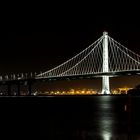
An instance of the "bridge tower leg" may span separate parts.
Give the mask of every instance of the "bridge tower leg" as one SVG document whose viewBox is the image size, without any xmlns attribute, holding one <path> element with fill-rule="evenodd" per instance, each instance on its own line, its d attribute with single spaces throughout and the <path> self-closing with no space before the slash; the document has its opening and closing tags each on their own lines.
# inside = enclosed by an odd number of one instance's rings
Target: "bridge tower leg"
<svg viewBox="0 0 140 140">
<path fill-rule="evenodd" d="M 11 94 L 11 84 L 9 82 L 7 85 L 8 90 L 7 88 L 8 92 L 8 96 L 12 95 Z"/>
<path fill-rule="evenodd" d="M 20 82 L 18 82 L 17 85 L 17 96 L 20 96 Z"/>
<path fill-rule="evenodd" d="M 107 32 L 103 32 L 104 39 L 103 40 L 103 72 L 107 72 L 105 73 L 109 72 L 108 57 L 108 33 Z M 109 77 L 110 76 L 103 76 L 102 79 L 102 90 L 101 94 L 110 94 L 109 78 Z"/>
<path fill-rule="evenodd" d="M 32 85 L 31 81 L 28 81 L 28 94 L 29 96 L 32 95 Z"/>
</svg>

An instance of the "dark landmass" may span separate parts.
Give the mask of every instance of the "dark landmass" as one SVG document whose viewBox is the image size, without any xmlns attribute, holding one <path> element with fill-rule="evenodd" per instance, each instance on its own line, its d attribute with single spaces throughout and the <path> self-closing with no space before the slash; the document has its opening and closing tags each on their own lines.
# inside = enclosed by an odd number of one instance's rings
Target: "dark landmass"
<svg viewBox="0 0 140 140">
<path fill-rule="evenodd" d="M 133 89 L 128 90 L 128 93 L 127 91 L 128 95 L 140 95 L 140 85 L 138 85 Z"/>
</svg>

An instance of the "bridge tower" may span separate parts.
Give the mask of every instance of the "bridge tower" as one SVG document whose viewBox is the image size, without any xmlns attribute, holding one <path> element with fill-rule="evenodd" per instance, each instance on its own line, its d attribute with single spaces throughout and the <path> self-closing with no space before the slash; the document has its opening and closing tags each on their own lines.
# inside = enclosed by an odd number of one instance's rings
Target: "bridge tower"
<svg viewBox="0 0 140 140">
<path fill-rule="evenodd" d="M 103 65 L 102 63 L 103 68 L 103 72 L 107 73 L 108 71 L 109 73 L 109 69 L 108 54 L 108 32 L 103 32 L 103 38 L 104 36 L 103 41 Z M 103 76 L 102 79 L 102 90 L 101 94 L 110 94 L 109 80 L 109 76 Z"/>
</svg>

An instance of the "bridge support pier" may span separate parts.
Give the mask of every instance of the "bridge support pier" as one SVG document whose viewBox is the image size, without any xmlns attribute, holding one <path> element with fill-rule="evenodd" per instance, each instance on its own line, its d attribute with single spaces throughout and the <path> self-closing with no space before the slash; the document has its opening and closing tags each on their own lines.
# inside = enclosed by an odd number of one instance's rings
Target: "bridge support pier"
<svg viewBox="0 0 140 140">
<path fill-rule="evenodd" d="M 29 96 L 32 95 L 32 85 L 31 81 L 28 81 L 28 94 Z"/>
<path fill-rule="evenodd" d="M 20 83 L 17 83 L 17 96 L 20 96 Z"/>
<path fill-rule="evenodd" d="M 103 72 L 109 72 L 108 56 L 108 33 L 107 32 L 103 32 L 104 39 L 103 42 Z M 100 94 L 110 94 L 109 80 L 109 76 L 103 76 L 102 79 L 102 93 Z"/>
<path fill-rule="evenodd" d="M 11 94 L 11 85 L 12 84 L 8 83 L 7 88 L 8 96 L 12 95 Z"/>
<path fill-rule="evenodd" d="M 102 79 L 102 94 L 110 94 L 109 80 L 109 76 L 103 76 Z"/>
</svg>

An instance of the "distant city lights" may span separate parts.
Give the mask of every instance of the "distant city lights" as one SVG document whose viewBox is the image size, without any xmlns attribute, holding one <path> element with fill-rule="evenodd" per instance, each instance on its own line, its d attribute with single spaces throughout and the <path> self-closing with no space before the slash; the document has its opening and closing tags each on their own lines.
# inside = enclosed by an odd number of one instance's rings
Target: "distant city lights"
<svg viewBox="0 0 140 140">
<path fill-rule="evenodd" d="M 43 95 L 100 95 L 101 93 L 101 91 L 99 91 L 92 89 L 72 89 L 68 90 L 55 90 L 47 91 L 40 93 L 37 94 L 40 95 L 40 94 Z M 125 87 L 121 87 L 123 88 L 118 88 L 111 90 L 111 94 L 127 94 L 127 91 L 133 88 Z"/>
</svg>

